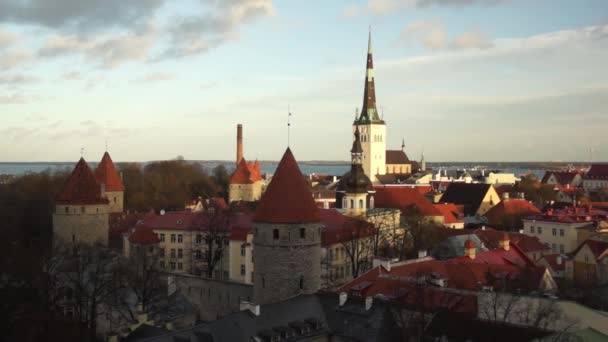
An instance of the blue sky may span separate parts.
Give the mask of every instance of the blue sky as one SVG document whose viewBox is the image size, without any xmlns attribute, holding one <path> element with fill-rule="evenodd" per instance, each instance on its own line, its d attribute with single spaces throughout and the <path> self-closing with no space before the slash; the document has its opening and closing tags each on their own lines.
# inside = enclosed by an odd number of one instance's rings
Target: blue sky
<svg viewBox="0 0 608 342">
<path fill-rule="evenodd" d="M 234 159 L 235 125 L 242 122 L 245 132 L 245 155 L 247 159 L 278 160 L 286 146 L 286 121 L 288 104 L 292 112 L 292 149 L 299 160 L 349 160 L 352 119 L 362 100 L 368 26 L 372 25 L 377 101 L 386 121 L 389 148 L 398 148 L 403 138 L 410 158 L 418 159 L 422 150 L 429 161 L 482 161 L 585 160 L 608 160 L 608 5 L 607 1 L 435 0 L 300 1 L 244 0 L 142 0 L 138 1 L 106 0 L 7 0 L 0 3 L 0 161 L 68 161 L 78 159 L 82 147 L 88 160 L 100 159 L 107 139 L 114 161 L 166 160 L 182 154 L 187 159 Z"/>
</svg>

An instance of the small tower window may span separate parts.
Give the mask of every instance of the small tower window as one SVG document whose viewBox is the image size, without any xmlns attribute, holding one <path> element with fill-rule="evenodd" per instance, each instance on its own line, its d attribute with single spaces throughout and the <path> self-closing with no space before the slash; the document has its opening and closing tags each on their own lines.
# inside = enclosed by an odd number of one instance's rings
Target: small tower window
<svg viewBox="0 0 608 342">
<path fill-rule="evenodd" d="M 69 213 L 69 207 L 66 206 L 65 209 L 65 213 Z"/>
<path fill-rule="evenodd" d="M 278 240 L 279 238 L 279 230 L 277 229 L 273 229 L 273 239 Z"/>
<path fill-rule="evenodd" d="M 299 285 L 300 290 L 302 290 L 304 286 L 304 280 L 303 276 L 300 276 Z"/>
<path fill-rule="evenodd" d="M 85 208 L 83 205 L 81 208 L 81 213 L 85 213 Z"/>
<path fill-rule="evenodd" d="M 305 228 L 300 228 L 300 237 L 301 239 L 305 239 L 306 235 L 306 231 Z"/>
</svg>

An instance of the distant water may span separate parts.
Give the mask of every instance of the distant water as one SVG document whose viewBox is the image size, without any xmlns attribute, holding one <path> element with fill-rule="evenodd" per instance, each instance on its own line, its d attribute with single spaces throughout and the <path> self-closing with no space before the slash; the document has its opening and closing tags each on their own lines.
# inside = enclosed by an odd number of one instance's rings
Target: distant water
<svg viewBox="0 0 608 342">
<path fill-rule="evenodd" d="M 481 169 L 496 170 L 517 175 L 532 173 L 538 177 L 542 177 L 546 169 L 558 167 L 551 165 L 538 165 L 541 163 L 428 163 L 427 166 L 436 169 L 458 170 L 467 169 Z M 69 171 L 74 167 L 75 163 L 71 162 L 49 162 L 47 163 L 0 163 L 0 174 L 21 175 L 28 173 L 36 173 L 46 171 Z M 318 174 L 341 175 L 350 170 L 350 165 L 346 163 L 343 164 L 339 163 L 318 164 L 305 162 L 300 164 L 300 168 L 304 174 Z M 261 169 L 263 173 L 275 173 L 277 162 L 261 162 Z M 210 169 L 222 163 L 218 161 L 199 161 L 205 168 Z M 230 172 L 234 168 L 232 163 L 224 162 Z M 97 162 L 88 164 L 93 168 L 97 166 Z"/>
</svg>

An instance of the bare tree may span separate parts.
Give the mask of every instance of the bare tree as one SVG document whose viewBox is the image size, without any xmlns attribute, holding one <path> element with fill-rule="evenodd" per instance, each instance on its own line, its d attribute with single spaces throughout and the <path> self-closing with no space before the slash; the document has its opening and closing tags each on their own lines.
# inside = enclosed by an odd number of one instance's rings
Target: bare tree
<svg viewBox="0 0 608 342">
<path fill-rule="evenodd" d="M 352 277 L 355 278 L 370 266 L 370 259 L 373 258 L 373 237 L 376 229 L 371 223 L 358 219 L 344 224 L 341 235 L 341 243 L 344 248 L 350 264 Z"/>
<path fill-rule="evenodd" d="M 220 208 L 215 206 L 209 206 L 203 213 L 202 242 L 204 242 L 205 248 L 203 255 L 203 260 L 205 264 L 204 270 L 205 274 L 208 278 L 213 278 L 213 274 L 217 266 L 222 259 L 224 252 L 228 245 L 230 230 L 230 213 L 229 209 Z"/>
</svg>

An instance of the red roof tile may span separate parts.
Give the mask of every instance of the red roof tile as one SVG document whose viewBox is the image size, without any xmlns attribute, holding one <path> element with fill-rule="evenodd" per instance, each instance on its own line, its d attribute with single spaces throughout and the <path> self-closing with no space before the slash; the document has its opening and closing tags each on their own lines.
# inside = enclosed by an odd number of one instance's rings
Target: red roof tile
<svg viewBox="0 0 608 342">
<path fill-rule="evenodd" d="M 56 198 L 56 203 L 61 204 L 107 204 L 108 202 L 107 198 L 101 196 L 101 189 L 95 178 L 92 171 L 84 159 L 81 158 L 68 178 L 63 189 Z"/>
<path fill-rule="evenodd" d="M 97 182 L 101 184 L 105 184 L 105 191 L 124 191 L 125 189 L 123 184 L 112 160 L 108 152 L 105 152 L 102 159 L 100 163 L 97 167 L 95 171 L 95 175 Z"/>
<path fill-rule="evenodd" d="M 129 240 L 131 243 L 144 245 L 155 244 L 160 242 L 158 236 L 154 233 L 152 229 L 144 226 L 138 226 L 133 233 L 129 236 Z"/>
<path fill-rule="evenodd" d="M 608 179 L 608 164 L 592 164 L 588 172 L 586 173 L 585 178 L 598 179 Z"/>
<path fill-rule="evenodd" d="M 300 170 L 291 150 L 287 148 L 266 191 L 259 204 L 254 219 L 256 222 L 279 223 L 294 223 L 319 222 L 319 214 L 310 190 L 308 185 Z"/>
<path fill-rule="evenodd" d="M 230 240 L 235 241 L 245 241 L 247 240 L 247 236 L 251 231 L 251 226 L 247 226 L 249 227 L 232 227 L 230 233 Z"/>
<path fill-rule="evenodd" d="M 449 203 L 444 203 L 442 204 L 433 204 L 434 207 L 439 210 L 444 217 L 444 223 L 446 224 L 463 223 L 463 221 L 458 218 L 463 213 L 455 204 Z"/>
<path fill-rule="evenodd" d="M 442 213 L 414 187 L 410 186 L 377 186 L 373 188 L 376 192 L 374 195 L 375 207 L 380 208 L 389 208 L 400 209 L 404 215 L 405 213 L 412 209 L 417 209 L 422 216 L 442 216 Z"/>
<path fill-rule="evenodd" d="M 572 253 L 572 255 L 576 255 L 586 244 L 592 252 L 594 254 L 595 258 L 599 258 L 607 249 L 608 251 L 608 242 L 604 241 L 597 240 L 591 239 L 589 239 L 585 241 L 575 249 Z"/>
<path fill-rule="evenodd" d="M 541 211 L 528 201 L 521 199 L 509 199 L 502 201 L 487 211 L 485 215 L 489 223 L 493 225 L 498 225 L 502 224 L 505 217 L 523 217 L 540 213 Z"/>
<path fill-rule="evenodd" d="M 565 260 L 562 259 L 560 264 L 557 263 L 557 261 L 558 257 L 562 257 L 558 254 L 552 254 L 548 255 L 544 255 L 540 258 L 545 260 L 550 266 L 553 271 L 564 271 L 565 269 Z"/>
<path fill-rule="evenodd" d="M 249 163 L 242 157 L 230 179 L 230 184 L 251 184 L 256 182 L 262 180 L 259 161 L 258 163 L 257 159 L 254 163 Z"/>
<path fill-rule="evenodd" d="M 374 235 L 374 226 L 369 222 L 346 216 L 334 209 L 320 209 L 319 211 L 320 219 L 323 225 L 322 234 L 322 245 L 327 246 L 342 242 L 350 241 L 356 238 L 360 238 Z"/>
<path fill-rule="evenodd" d="M 409 164 L 410 162 L 405 152 L 401 150 L 386 150 L 385 158 L 386 164 Z"/>
</svg>

